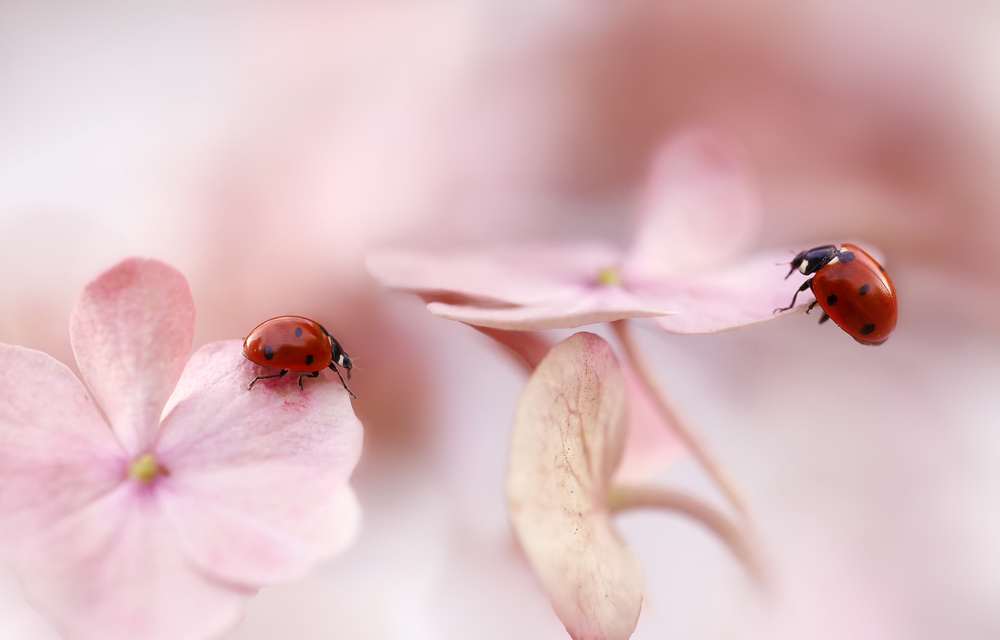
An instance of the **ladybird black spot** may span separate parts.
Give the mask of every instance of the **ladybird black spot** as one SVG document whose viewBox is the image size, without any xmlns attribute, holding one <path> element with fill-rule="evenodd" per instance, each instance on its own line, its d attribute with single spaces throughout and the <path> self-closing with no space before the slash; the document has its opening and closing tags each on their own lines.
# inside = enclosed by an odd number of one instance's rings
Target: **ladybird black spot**
<svg viewBox="0 0 1000 640">
<path fill-rule="evenodd" d="M 867 283 L 860 287 L 859 292 L 860 295 L 866 295 L 870 289 L 870 285 Z"/>
<path fill-rule="evenodd" d="M 838 300 L 836 295 L 829 295 L 827 298 L 827 304 L 831 306 L 835 304 Z"/>
<path fill-rule="evenodd" d="M 296 338 L 301 338 L 302 336 L 303 331 L 301 327 L 296 327 L 295 330 L 295 334 Z"/>
<path fill-rule="evenodd" d="M 263 351 L 264 351 L 264 355 L 267 360 L 271 360 L 275 354 L 271 345 L 265 345 Z"/>
<path fill-rule="evenodd" d="M 865 325 L 860 329 L 859 333 L 862 335 L 868 335 L 872 333 L 875 329 L 875 325 L 872 323 L 870 323 Z"/>
<path fill-rule="evenodd" d="M 879 269 L 882 273 L 885 273 L 885 271 L 881 264 L 876 263 Z"/>
<path fill-rule="evenodd" d="M 312 364 L 314 360 L 314 356 L 312 354 L 308 354 L 305 359 L 305 363 L 307 366 L 312 365 Z"/>
<path fill-rule="evenodd" d="M 840 252 L 839 257 L 840 261 L 844 263 L 848 263 L 855 260 L 855 253 L 847 251 L 849 252 Z"/>
</svg>

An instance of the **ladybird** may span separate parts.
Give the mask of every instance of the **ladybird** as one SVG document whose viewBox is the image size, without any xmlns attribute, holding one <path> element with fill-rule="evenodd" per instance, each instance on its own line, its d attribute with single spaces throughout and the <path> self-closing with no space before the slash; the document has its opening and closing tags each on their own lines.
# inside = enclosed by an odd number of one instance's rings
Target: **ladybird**
<svg viewBox="0 0 1000 640">
<path fill-rule="evenodd" d="M 328 367 L 336 373 L 352 398 L 357 398 L 350 390 L 337 367 L 344 367 L 349 380 L 353 364 L 349 356 L 323 326 L 309 318 L 298 316 L 281 316 L 265 321 L 252 330 L 245 340 L 242 355 L 255 364 L 280 369 L 279 373 L 271 375 L 259 375 L 246 387 L 250 390 L 258 380 L 281 377 L 290 371 L 299 372 L 298 386 L 302 389 L 302 378 L 307 377 L 316 378 L 323 369 Z"/>
<path fill-rule="evenodd" d="M 840 246 L 827 245 L 800 252 L 790 263 L 791 268 L 786 279 L 796 270 L 807 276 L 812 275 L 795 293 L 790 305 L 774 312 L 786 311 L 794 307 L 797 294 L 809 288 L 815 296 L 806 313 L 819 303 L 824 312 L 819 323 L 831 319 L 858 342 L 867 345 L 879 345 L 885 342 L 897 324 L 897 298 L 894 285 L 881 265 L 866 252 L 851 243 Z"/>
</svg>

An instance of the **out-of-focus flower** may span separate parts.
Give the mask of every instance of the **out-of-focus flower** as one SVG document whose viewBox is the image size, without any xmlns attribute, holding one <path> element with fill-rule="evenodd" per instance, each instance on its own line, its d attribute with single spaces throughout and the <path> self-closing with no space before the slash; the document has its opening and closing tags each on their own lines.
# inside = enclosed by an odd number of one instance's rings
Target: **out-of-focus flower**
<svg viewBox="0 0 1000 640">
<path fill-rule="evenodd" d="M 434 314 L 478 327 L 518 351 L 517 331 L 575 327 L 585 324 L 651 316 L 666 330 L 684 333 L 705 333 L 727 330 L 774 318 L 774 309 L 786 305 L 790 290 L 783 271 L 775 266 L 785 255 L 757 255 L 732 264 L 733 257 L 755 240 L 761 211 L 747 171 L 740 163 L 736 151 L 705 130 L 692 130 L 676 137 L 665 146 L 652 169 L 631 247 L 626 251 L 603 244 L 520 247 L 439 254 L 408 252 L 383 252 L 369 257 L 369 270 L 387 286 L 419 293 Z M 644 478 L 657 469 L 677 451 L 677 441 L 663 435 L 661 415 L 655 421 L 633 420 L 623 472 L 625 477 Z M 644 418 L 655 414 L 641 385 L 629 384 L 636 409 Z"/>
<path fill-rule="evenodd" d="M 574 640 L 627 638 L 635 628 L 642 605 L 643 573 L 634 551 L 622 542 L 612 526 L 608 497 L 612 477 L 621 459 L 625 440 L 628 399 L 624 378 L 609 344 L 594 334 L 578 333 L 553 348 L 531 377 L 521 397 L 513 427 L 507 487 L 510 515 L 517 537 L 551 599 L 554 610 Z"/>
<path fill-rule="evenodd" d="M 664 148 L 652 172 L 632 247 L 625 251 L 603 244 L 555 245 L 504 248 L 450 253 L 385 252 L 369 257 L 369 270 L 387 286 L 420 293 L 433 314 L 478 326 L 511 330 L 565 328 L 629 318 L 654 317 L 664 329 L 682 333 L 706 333 L 736 328 L 774 318 L 774 309 L 787 303 L 788 285 L 782 279 L 785 274 L 774 266 L 787 255 L 757 255 L 737 263 L 732 262 L 738 251 L 753 242 L 759 221 L 759 206 L 748 177 L 730 148 L 704 131 L 693 131 L 677 137 Z"/>
<path fill-rule="evenodd" d="M 293 384 L 246 388 L 255 368 L 241 356 L 239 341 L 209 343 L 188 360 L 194 328 L 194 304 L 185 278 L 171 267 L 153 260 L 128 259 L 88 284 L 71 318 L 71 341 L 86 388 L 65 366 L 42 352 L 0 344 L 0 526 L 0 551 L 17 572 L 28 595 L 65 634 L 82 638 L 203 638 L 236 624 L 245 602 L 259 587 L 301 576 L 320 560 L 343 549 L 354 537 L 360 512 L 348 480 L 360 454 L 362 428 L 340 383 L 310 385 L 302 392 Z"/>
</svg>

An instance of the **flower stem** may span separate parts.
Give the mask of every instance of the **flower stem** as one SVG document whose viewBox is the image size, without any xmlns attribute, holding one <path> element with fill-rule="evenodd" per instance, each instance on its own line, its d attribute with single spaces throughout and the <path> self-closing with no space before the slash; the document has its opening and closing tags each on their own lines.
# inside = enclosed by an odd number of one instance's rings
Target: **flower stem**
<svg viewBox="0 0 1000 640">
<path fill-rule="evenodd" d="M 626 321 L 620 320 L 611 324 L 620 342 L 626 357 L 667 423 L 672 427 L 676 434 L 685 444 L 747 524 L 752 526 L 753 521 L 746 503 L 740 491 L 719 462 L 698 435 L 687 426 L 672 406 L 661 387 L 656 383 L 654 375 L 646 359 L 642 356 Z"/>
<path fill-rule="evenodd" d="M 752 578 L 758 585 L 766 585 L 766 573 L 756 547 L 740 528 L 720 512 L 697 498 L 682 492 L 661 487 L 647 486 L 617 486 L 610 489 L 608 495 L 609 507 L 612 512 L 620 512 L 627 509 L 644 508 L 664 509 L 687 515 L 715 533 L 745 567 Z"/>
</svg>

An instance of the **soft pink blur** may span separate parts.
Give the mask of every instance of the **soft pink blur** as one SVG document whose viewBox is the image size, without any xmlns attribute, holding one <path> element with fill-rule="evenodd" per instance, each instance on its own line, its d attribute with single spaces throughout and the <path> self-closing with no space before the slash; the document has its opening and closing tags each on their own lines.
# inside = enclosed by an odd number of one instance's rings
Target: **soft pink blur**
<svg viewBox="0 0 1000 640">
<path fill-rule="evenodd" d="M 563 629 L 511 541 L 501 495 L 512 410 L 525 379 L 476 333 L 429 317 L 412 301 L 385 301 L 363 274 L 363 256 L 372 248 L 405 243 L 434 248 L 497 239 L 625 241 L 621 212 L 631 210 L 654 150 L 668 134 L 693 122 L 718 128 L 741 143 L 764 188 L 764 234 L 759 249 L 859 239 L 881 247 L 901 298 L 901 323 L 886 346 L 865 350 L 831 327 L 802 316 L 713 337 L 646 337 L 645 345 L 685 415 L 718 450 L 747 491 L 783 586 L 781 606 L 770 612 L 753 600 L 725 549 L 683 520 L 630 514 L 620 524 L 639 554 L 647 578 L 646 604 L 634 637 L 899 638 L 994 637 L 1000 633 L 999 439 L 995 435 L 1000 403 L 998 155 L 1000 151 L 999 13 L 991 4 L 852 0 L 586 3 L 402 1 L 212 5 L 187 0 L 153 9 L 110 0 L 96 4 L 8 3 L 0 12 L 0 259 L 0 341 L 42 349 L 69 363 L 68 315 L 83 284 L 127 254 L 165 258 L 189 276 L 198 309 L 196 343 L 240 337 L 266 317 L 296 312 L 321 319 L 359 364 L 352 382 L 359 416 L 369 428 L 358 490 L 367 517 L 358 547 L 305 582 L 262 592 L 235 637 L 248 640 L 276 637 L 456 638 L 561 637 Z M 53 637 L 6 578 L 0 590 L 0 635 L 31 639 Z M 664 480 L 705 490 L 696 473 L 681 468 Z"/>
</svg>

